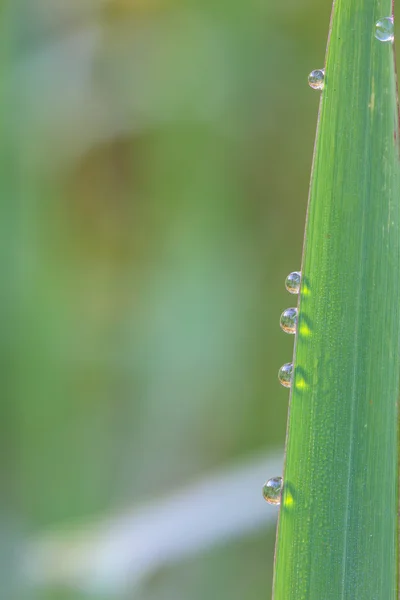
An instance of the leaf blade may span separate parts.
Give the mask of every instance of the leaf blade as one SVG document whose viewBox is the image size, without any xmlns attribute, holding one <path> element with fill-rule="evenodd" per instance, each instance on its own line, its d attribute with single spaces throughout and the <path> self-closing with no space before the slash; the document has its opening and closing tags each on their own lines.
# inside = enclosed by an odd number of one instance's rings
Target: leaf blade
<svg viewBox="0 0 400 600">
<path fill-rule="evenodd" d="M 288 431 L 284 490 L 277 540 L 274 591 L 275 600 L 367 599 L 388 600 L 397 598 L 397 410 L 400 322 L 398 300 L 400 292 L 399 239 L 400 235 L 399 196 L 398 117 L 393 44 L 379 42 L 374 35 L 375 21 L 391 13 L 391 0 L 337 0 L 334 6 L 326 64 L 326 82 L 322 97 L 310 192 L 302 271 L 303 275 L 301 291 Z"/>
</svg>

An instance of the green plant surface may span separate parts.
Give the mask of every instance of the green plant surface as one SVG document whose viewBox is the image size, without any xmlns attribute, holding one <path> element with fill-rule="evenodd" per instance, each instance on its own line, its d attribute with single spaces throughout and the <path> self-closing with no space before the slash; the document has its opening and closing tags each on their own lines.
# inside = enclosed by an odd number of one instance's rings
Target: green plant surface
<svg viewBox="0 0 400 600">
<path fill-rule="evenodd" d="M 397 569 L 398 472 L 397 451 L 400 310 L 398 109 L 393 44 L 375 39 L 375 23 L 392 14 L 392 0 L 337 0 L 334 4 L 326 61 L 325 87 L 322 93 L 305 237 L 298 323 L 295 345 L 294 374 L 291 392 L 283 492 L 277 538 L 274 581 L 274 600 L 393 600 L 398 597 Z"/>
</svg>

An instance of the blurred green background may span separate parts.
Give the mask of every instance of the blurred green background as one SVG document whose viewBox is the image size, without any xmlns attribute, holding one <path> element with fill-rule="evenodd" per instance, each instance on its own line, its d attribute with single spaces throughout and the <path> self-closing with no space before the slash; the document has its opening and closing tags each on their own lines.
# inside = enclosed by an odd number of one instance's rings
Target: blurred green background
<svg viewBox="0 0 400 600">
<path fill-rule="evenodd" d="M 319 95 L 307 87 L 307 73 L 323 64 L 331 3 L 314 0 L 288 0 L 284 2 L 224 0 L 1 0 L 1 212 L 3 408 L 2 447 L 1 596 L 8 599 L 82 600 L 96 598 L 151 600 L 270 599 L 276 513 L 261 500 L 262 481 L 272 475 L 273 457 L 283 452 L 289 393 L 277 383 L 277 369 L 292 358 L 293 339 L 279 331 L 280 312 L 297 301 L 284 290 L 284 278 L 299 267 Z M 246 486 L 246 473 L 265 471 L 265 475 Z M 230 515 L 231 521 L 225 532 L 219 526 Z M 183 488 L 187 495 L 170 504 Z"/>
</svg>

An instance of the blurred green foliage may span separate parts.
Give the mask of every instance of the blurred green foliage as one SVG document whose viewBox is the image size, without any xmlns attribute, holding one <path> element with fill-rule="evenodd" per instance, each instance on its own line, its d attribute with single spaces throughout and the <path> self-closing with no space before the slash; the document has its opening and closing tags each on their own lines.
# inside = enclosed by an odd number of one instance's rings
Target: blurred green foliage
<svg viewBox="0 0 400 600">
<path fill-rule="evenodd" d="M 277 369 L 291 358 L 293 341 L 279 332 L 279 315 L 291 302 L 283 286 L 286 274 L 299 267 L 319 95 L 307 88 L 307 73 L 323 64 L 331 3 L 313 0 L 273 2 L 146 0 L 2 0 L 2 45 L 1 240 L 3 267 L 2 312 L 5 419 L 3 425 L 4 518 L 10 535 L 3 537 L 7 557 L 15 539 L 56 528 L 64 528 L 160 496 L 255 449 L 284 447 L 288 394 L 277 383 Z M 274 532 L 267 530 L 156 573 L 141 590 L 129 590 L 127 598 L 161 600 L 180 598 L 256 599 L 270 597 Z M 80 592 L 41 592 L 36 598 L 81 598 Z M 13 572 L 3 560 L 5 590 Z"/>
</svg>

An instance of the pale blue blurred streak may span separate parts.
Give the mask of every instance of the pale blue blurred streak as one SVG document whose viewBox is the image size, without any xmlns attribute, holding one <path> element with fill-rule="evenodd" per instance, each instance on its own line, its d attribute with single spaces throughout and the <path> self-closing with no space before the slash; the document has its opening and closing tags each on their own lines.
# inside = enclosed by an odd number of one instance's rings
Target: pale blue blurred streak
<svg viewBox="0 0 400 600">
<path fill-rule="evenodd" d="M 265 529 L 276 522 L 277 508 L 265 506 L 257 483 L 264 478 L 265 468 L 272 472 L 280 472 L 282 468 L 282 451 L 267 456 L 262 452 L 200 479 L 169 495 L 148 503 L 129 512 L 113 515 L 97 522 L 82 524 L 66 534 L 62 532 L 51 533 L 32 540 L 29 544 L 24 562 L 27 576 L 36 587 L 49 583 L 63 584 L 72 589 L 78 589 L 86 593 L 106 594 L 114 598 L 121 597 L 127 589 L 143 589 L 147 579 L 161 569 L 199 556 L 218 546 L 226 546 L 230 541 L 254 535 L 261 527 Z"/>
</svg>

